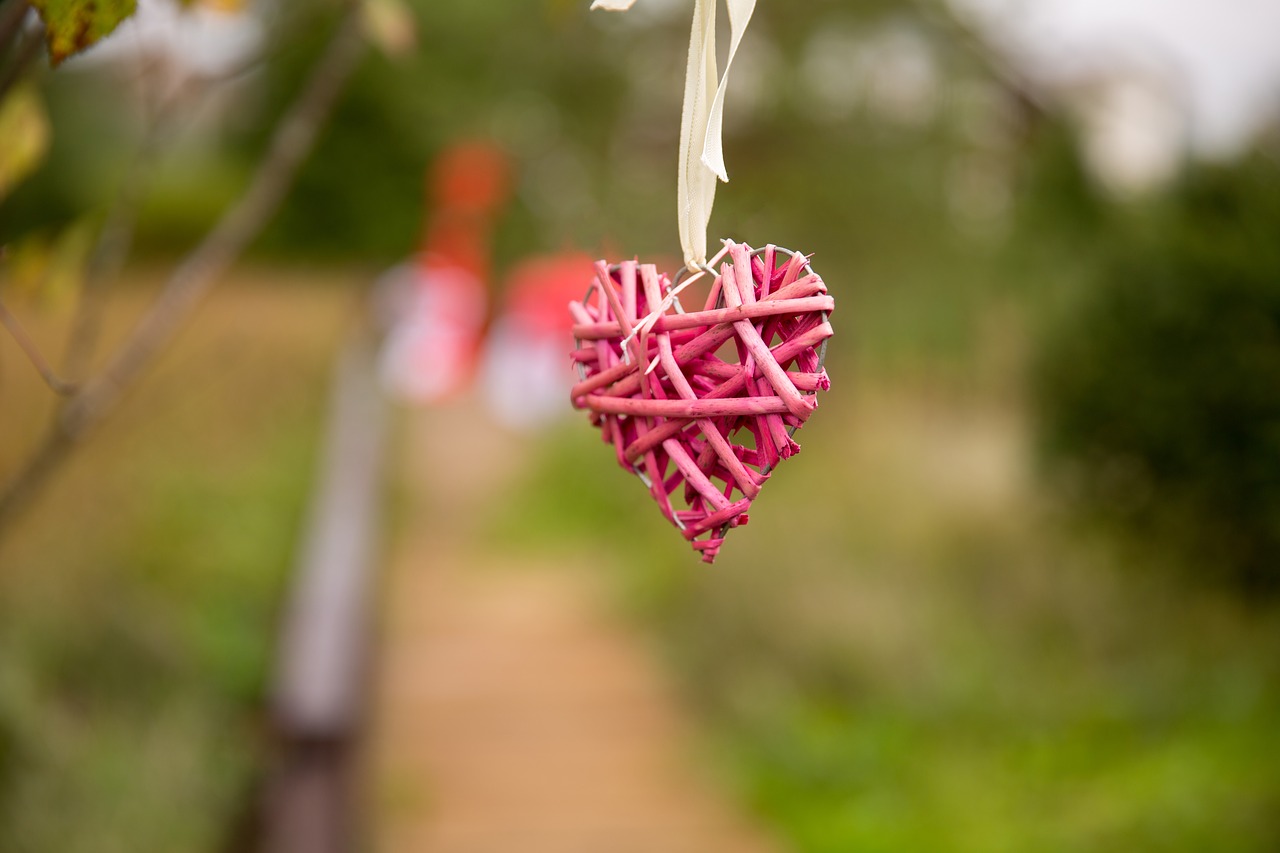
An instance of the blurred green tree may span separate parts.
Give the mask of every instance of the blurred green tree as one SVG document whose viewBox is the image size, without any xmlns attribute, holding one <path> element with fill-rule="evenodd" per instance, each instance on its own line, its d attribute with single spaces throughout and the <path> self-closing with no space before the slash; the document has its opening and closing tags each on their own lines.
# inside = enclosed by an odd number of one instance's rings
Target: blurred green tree
<svg viewBox="0 0 1280 853">
<path fill-rule="evenodd" d="M 1034 387 L 1045 457 L 1071 504 L 1086 514 L 1112 522 L 1144 547 L 1209 576 L 1251 589 L 1280 589 L 1280 239 L 1280 172 L 1272 161 L 1258 155 L 1230 165 L 1202 165 L 1192 169 L 1150 221 L 1129 226 L 1095 284 L 1059 323 L 1041 351 Z"/>
</svg>

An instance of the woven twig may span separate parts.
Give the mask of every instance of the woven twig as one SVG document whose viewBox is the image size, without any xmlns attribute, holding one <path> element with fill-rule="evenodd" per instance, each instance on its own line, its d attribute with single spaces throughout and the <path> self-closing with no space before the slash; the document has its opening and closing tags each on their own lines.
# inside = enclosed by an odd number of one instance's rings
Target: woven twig
<svg viewBox="0 0 1280 853">
<path fill-rule="evenodd" d="M 744 244 L 726 243 L 728 258 L 715 275 L 704 310 L 684 313 L 672 296 L 672 282 L 652 265 L 628 261 L 610 268 L 603 261 L 596 263 L 597 280 L 584 300 L 570 304 L 577 344 L 572 356 L 582 378 L 570 392 L 575 407 L 589 410 L 605 441 L 614 445 L 619 465 L 641 477 L 661 510 L 708 563 L 713 562 L 728 530 L 747 523 L 749 506 L 779 462 L 800 450 L 791 436 L 817 407 L 816 392 L 831 387 L 822 364 L 834 301 L 803 255 L 769 246 L 757 252 Z M 750 435 L 752 447 L 734 442 Z"/>
</svg>

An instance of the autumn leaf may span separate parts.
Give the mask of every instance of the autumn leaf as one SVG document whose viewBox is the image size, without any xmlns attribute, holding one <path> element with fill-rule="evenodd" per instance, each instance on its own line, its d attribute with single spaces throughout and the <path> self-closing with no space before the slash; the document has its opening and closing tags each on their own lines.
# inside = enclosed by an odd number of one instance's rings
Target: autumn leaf
<svg viewBox="0 0 1280 853">
<path fill-rule="evenodd" d="M 50 128 L 48 119 L 38 94 L 29 83 L 14 88 L 5 98 L 0 99 L 0 202 L 4 199 L 13 188 L 40 164 L 48 148 L 50 140 Z"/>
<path fill-rule="evenodd" d="M 244 13 L 249 0 L 178 0 L 185 7 L 198 6 L 213 11 L 231 15 Z"/>
<path fill-rule="evenodd" d="M 361 5 L 361 22 L 366 35 L 388 58 L 401 59 L 417 48 L 418 39 L 416 23 L 412 12 L 403 0 L 368 0 Z"/>
<path fill-rule="evenodd" d="M 134 13 L 137 0 L 32 0 L 32 6 L 37 9 L 45 25 L 47 46 L 51 64 L 55 66 L 70 56 L 84 50 L 113 31 L 120 22 Z"/>
</svg>

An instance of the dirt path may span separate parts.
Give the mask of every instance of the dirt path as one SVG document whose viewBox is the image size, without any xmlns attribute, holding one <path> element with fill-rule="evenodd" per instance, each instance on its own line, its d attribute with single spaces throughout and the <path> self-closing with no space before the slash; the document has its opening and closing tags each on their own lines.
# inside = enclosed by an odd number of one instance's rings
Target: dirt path
<svg viewBox="0 0 1280 853">
<path fill-rule="evenodd" d="M 400 853 L 765 853 L 777 848 L 726 803 L 692 765 L 687 726 L 674 705 L 670 689 L 641 642 L 609 618 L 589 573 L 565 566 L 496 564 L 481 557 L 470 532 L 487 496 L 509 479 L 520 450 L 510 443 L 491 444 L 491 427 L 469 428 L 463 437 L 446 431 L 458 412 L 420 415 L 410 428 L 410 531 L 393 554 L 383 633 L 372 762 L 377 850 Z M 482 469 L 468 468 L 477 459 L 486 459 Z"/>
</svg>

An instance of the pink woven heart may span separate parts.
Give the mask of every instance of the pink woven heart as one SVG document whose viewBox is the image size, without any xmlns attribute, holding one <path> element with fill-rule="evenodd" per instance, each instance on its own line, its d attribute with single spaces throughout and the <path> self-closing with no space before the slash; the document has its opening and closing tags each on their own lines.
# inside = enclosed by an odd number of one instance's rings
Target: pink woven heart
<svg viewBox="0 0 1280 853">
<path fill-rule="evenodd" d="M 614 445 L 619 463 L 642 478 L 661 509 L 708 562 L 713 562 L 728 530 L 748 522 L 748 508 L 777 464 L 800 450 L 791 437 L 817 406 L 816 392 L 831 387 L 822 363 L 834 302 L 820 277 L 811 271 L 804 256 L 769 246 L 756 252 L 744 244 L 727 243 L 727 256 L 714 280 L 704 310 L 685 314 L 670 295 L 671 281 L 652 265 L 628 261 L 613 267 L 597 262 L 597 281 L 583 301 L 570 303 L 577 346 L 572 355 L 583 379 L 570 392 L 574 407 L 588 409 L 606 441 Z"/>
</svg>

